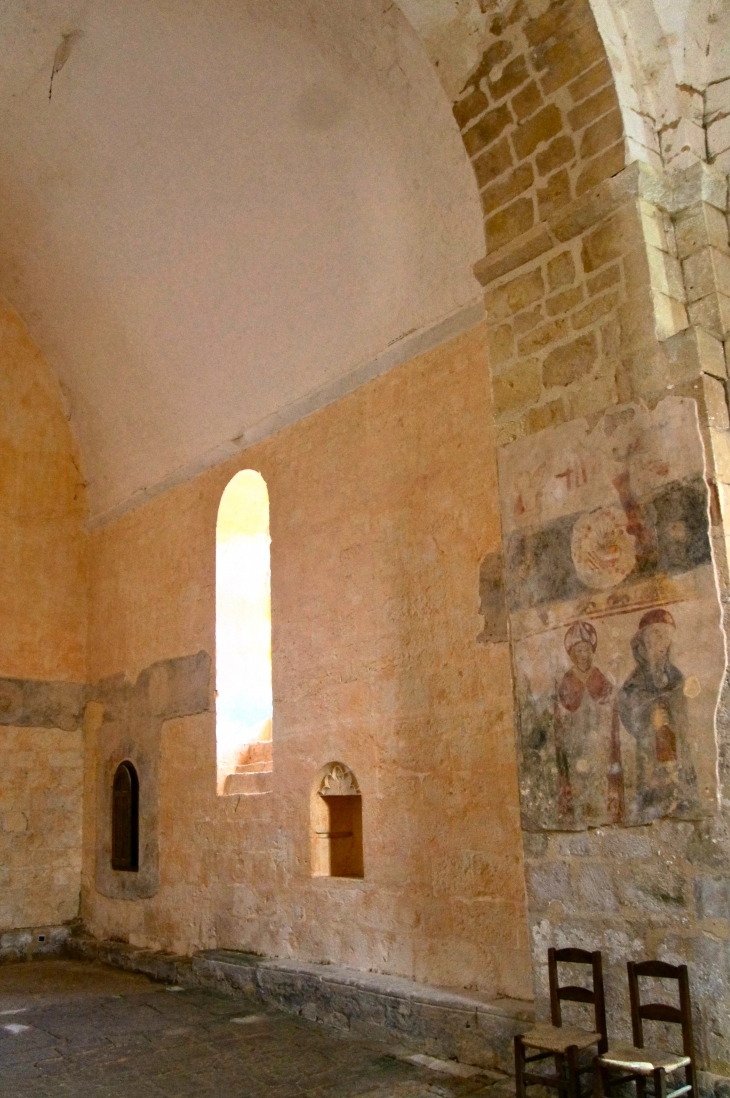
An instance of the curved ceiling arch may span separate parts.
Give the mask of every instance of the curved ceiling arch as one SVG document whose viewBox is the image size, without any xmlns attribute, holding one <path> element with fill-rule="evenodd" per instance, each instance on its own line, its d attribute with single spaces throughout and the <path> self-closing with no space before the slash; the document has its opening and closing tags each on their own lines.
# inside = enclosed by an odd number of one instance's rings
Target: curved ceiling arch
<svg viewBox="0 0 730 1098">
<path fill-rule="evenodd" d="M 714 159 L 727 171 L 730 166 L 730 150 L 726 150 L 727 128 L 717 125 L 714 143 L 710 131 L 714 122 L 721 123 L 730 111 L 730 0 L 589 0 L 611 67 L 624 122 L 628 161 L 643 160 L 658 166 L 684 168 L 699 160 Z M 449 97 L 455 100 L 491 40 L 489 27 L 495 15 L 521 3 L 529 16 L 534 18 L 561 0 L 398 0 L 401 9 L 421 36 Z"/>
<path fill-rule="evenodd" d="M 103 0 L 9 0 L 0 15 L 5 64 L 0 75 L 0 290 L 20 312 L 61 380 L 82 454 L 93 518 L 109 515 L 236 447 L 266 424 L 282 423 L 316 391 L 337 385 L 404 335 L 473 311 L 480 295 L 471 268 L 483 252 L 483 229 L 476 184 L 442 89 L 414 29 L 392 3 L 365 0 Z"/>
</svg>

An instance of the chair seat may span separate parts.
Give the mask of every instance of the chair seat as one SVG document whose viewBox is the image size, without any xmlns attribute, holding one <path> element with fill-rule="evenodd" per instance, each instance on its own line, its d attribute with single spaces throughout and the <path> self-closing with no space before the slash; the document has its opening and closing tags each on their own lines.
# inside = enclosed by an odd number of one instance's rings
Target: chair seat
<svg viewBox="0 0 730 1098">
<path fill-rule="evenodd" d="M 525 1047 L 533 1048 L 543 1051 L 557 1053 L 565 1053 L 569 1047 L 575 1046 L 579 1049 L 584 1049 L 596 1044 L 601 1040 L 601 1034 L 574 1027 L 557 1027 L 547 1024 L 535 1026 L 529 1033 L 520 1036 Z"/>
<path fill-rule="evenodd" d="M 607 1052 L 598 1058 L 598 1062 L 603 1066 L 622 1069 L 643 1075 L 651 1075 L 656 1068 L 661 1068 L 670 1072 L 690 1064 L 690 1058 L 686 1056 L 644 1048 L 639 1049 L 631 1045 L 617 1045 L 608 1048 Z"/>
</svg>

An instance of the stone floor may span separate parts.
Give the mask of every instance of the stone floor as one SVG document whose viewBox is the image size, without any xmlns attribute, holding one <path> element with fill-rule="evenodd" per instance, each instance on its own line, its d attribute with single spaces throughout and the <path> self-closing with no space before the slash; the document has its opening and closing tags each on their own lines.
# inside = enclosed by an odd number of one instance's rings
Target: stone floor
<svg viewBox="0 0 730 1098">
<path fill-rule="evenodd" d="M 282 1013 L 267 1011 L 251 999 L 225 997 L 209 991 L 171 989 L 142 977 L 94 964 L 57 960 L 0 966 L 0 1095 L 4 1098 L 184 1098 L 260 1098 L 482 1098 L 508 1098 L 515 1090 L 507 1080 L 485 1073 L 460 1078 L 447 1071 L 464 1070 L 461 1065 L 414 1063 L 397 1047 L 370 1043 Z"/>
</svg>

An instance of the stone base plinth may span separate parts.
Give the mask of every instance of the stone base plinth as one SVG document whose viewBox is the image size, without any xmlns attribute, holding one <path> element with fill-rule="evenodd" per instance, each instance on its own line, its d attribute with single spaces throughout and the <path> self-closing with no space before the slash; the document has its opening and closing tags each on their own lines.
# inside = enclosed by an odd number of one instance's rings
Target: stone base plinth
<svg viewBox="0 0 730 1098">
<path fill-rule="evenodd" d="M 67 945 L 68 954 L 79 959 L 100 961 L 184 986 L 208 986 L 227 993 L 244 992 L 280 1009 L 375 1040 L 392 1040 L 414 1052 L 512 1072 L 514 1035 L 529 1028 L 533 1020 L 532 1003 L 508 999 L 493 1000 L 476 992 L 432 987 L 404 978 L 368 973 L 342 967 L 264 958 L 238 951 L 216 950 L 201 952 L 189 958 L 137 949 L 123 943 L 101 942 L 85 938 L 72 938 Z"/>
</svg>

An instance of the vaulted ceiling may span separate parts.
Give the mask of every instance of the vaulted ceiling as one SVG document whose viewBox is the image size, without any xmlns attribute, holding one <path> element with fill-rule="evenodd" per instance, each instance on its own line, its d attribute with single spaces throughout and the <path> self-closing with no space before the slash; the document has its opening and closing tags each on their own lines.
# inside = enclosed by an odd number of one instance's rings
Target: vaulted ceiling
<svg viewBox="0 0 730 1098">
<path fill-rule="evenodd" d="M 80 447 L 93 515 L 102 515 L 248 437 L 323 386 L 331 385 L 408 333 L 427 328 L 479 299 L 471 268 L 481 253 L 482 228 L 476 186 L 440 83 L 417 35 L 397 7 L 373 0 L 14 0 L 0 6 L 0 291 L 18 310 L 61 380 Z"/>
<path fill-rule="evenodd" d="M 61 381 L 88 482 L 92 519 L 115 513 L 314 407 L 385 364 L 422 346 L 417 337 L 447 319 L 474 318 L 479 296 L 471 269 L 484 250 L 478 192 L 449 107 L 488 44 L 492 17 L 516 0 L 368 0 L 6 0 L 0 6 L 0 292 L 18 309 Z M 730 0 L 590 0 L 614 71 L 630 156 L 674 168 L 712 152 L 713 132 L 725 141 L 730 100 Z M 522 0 L 535 15 L 549 0 Z"/>
</svg>

